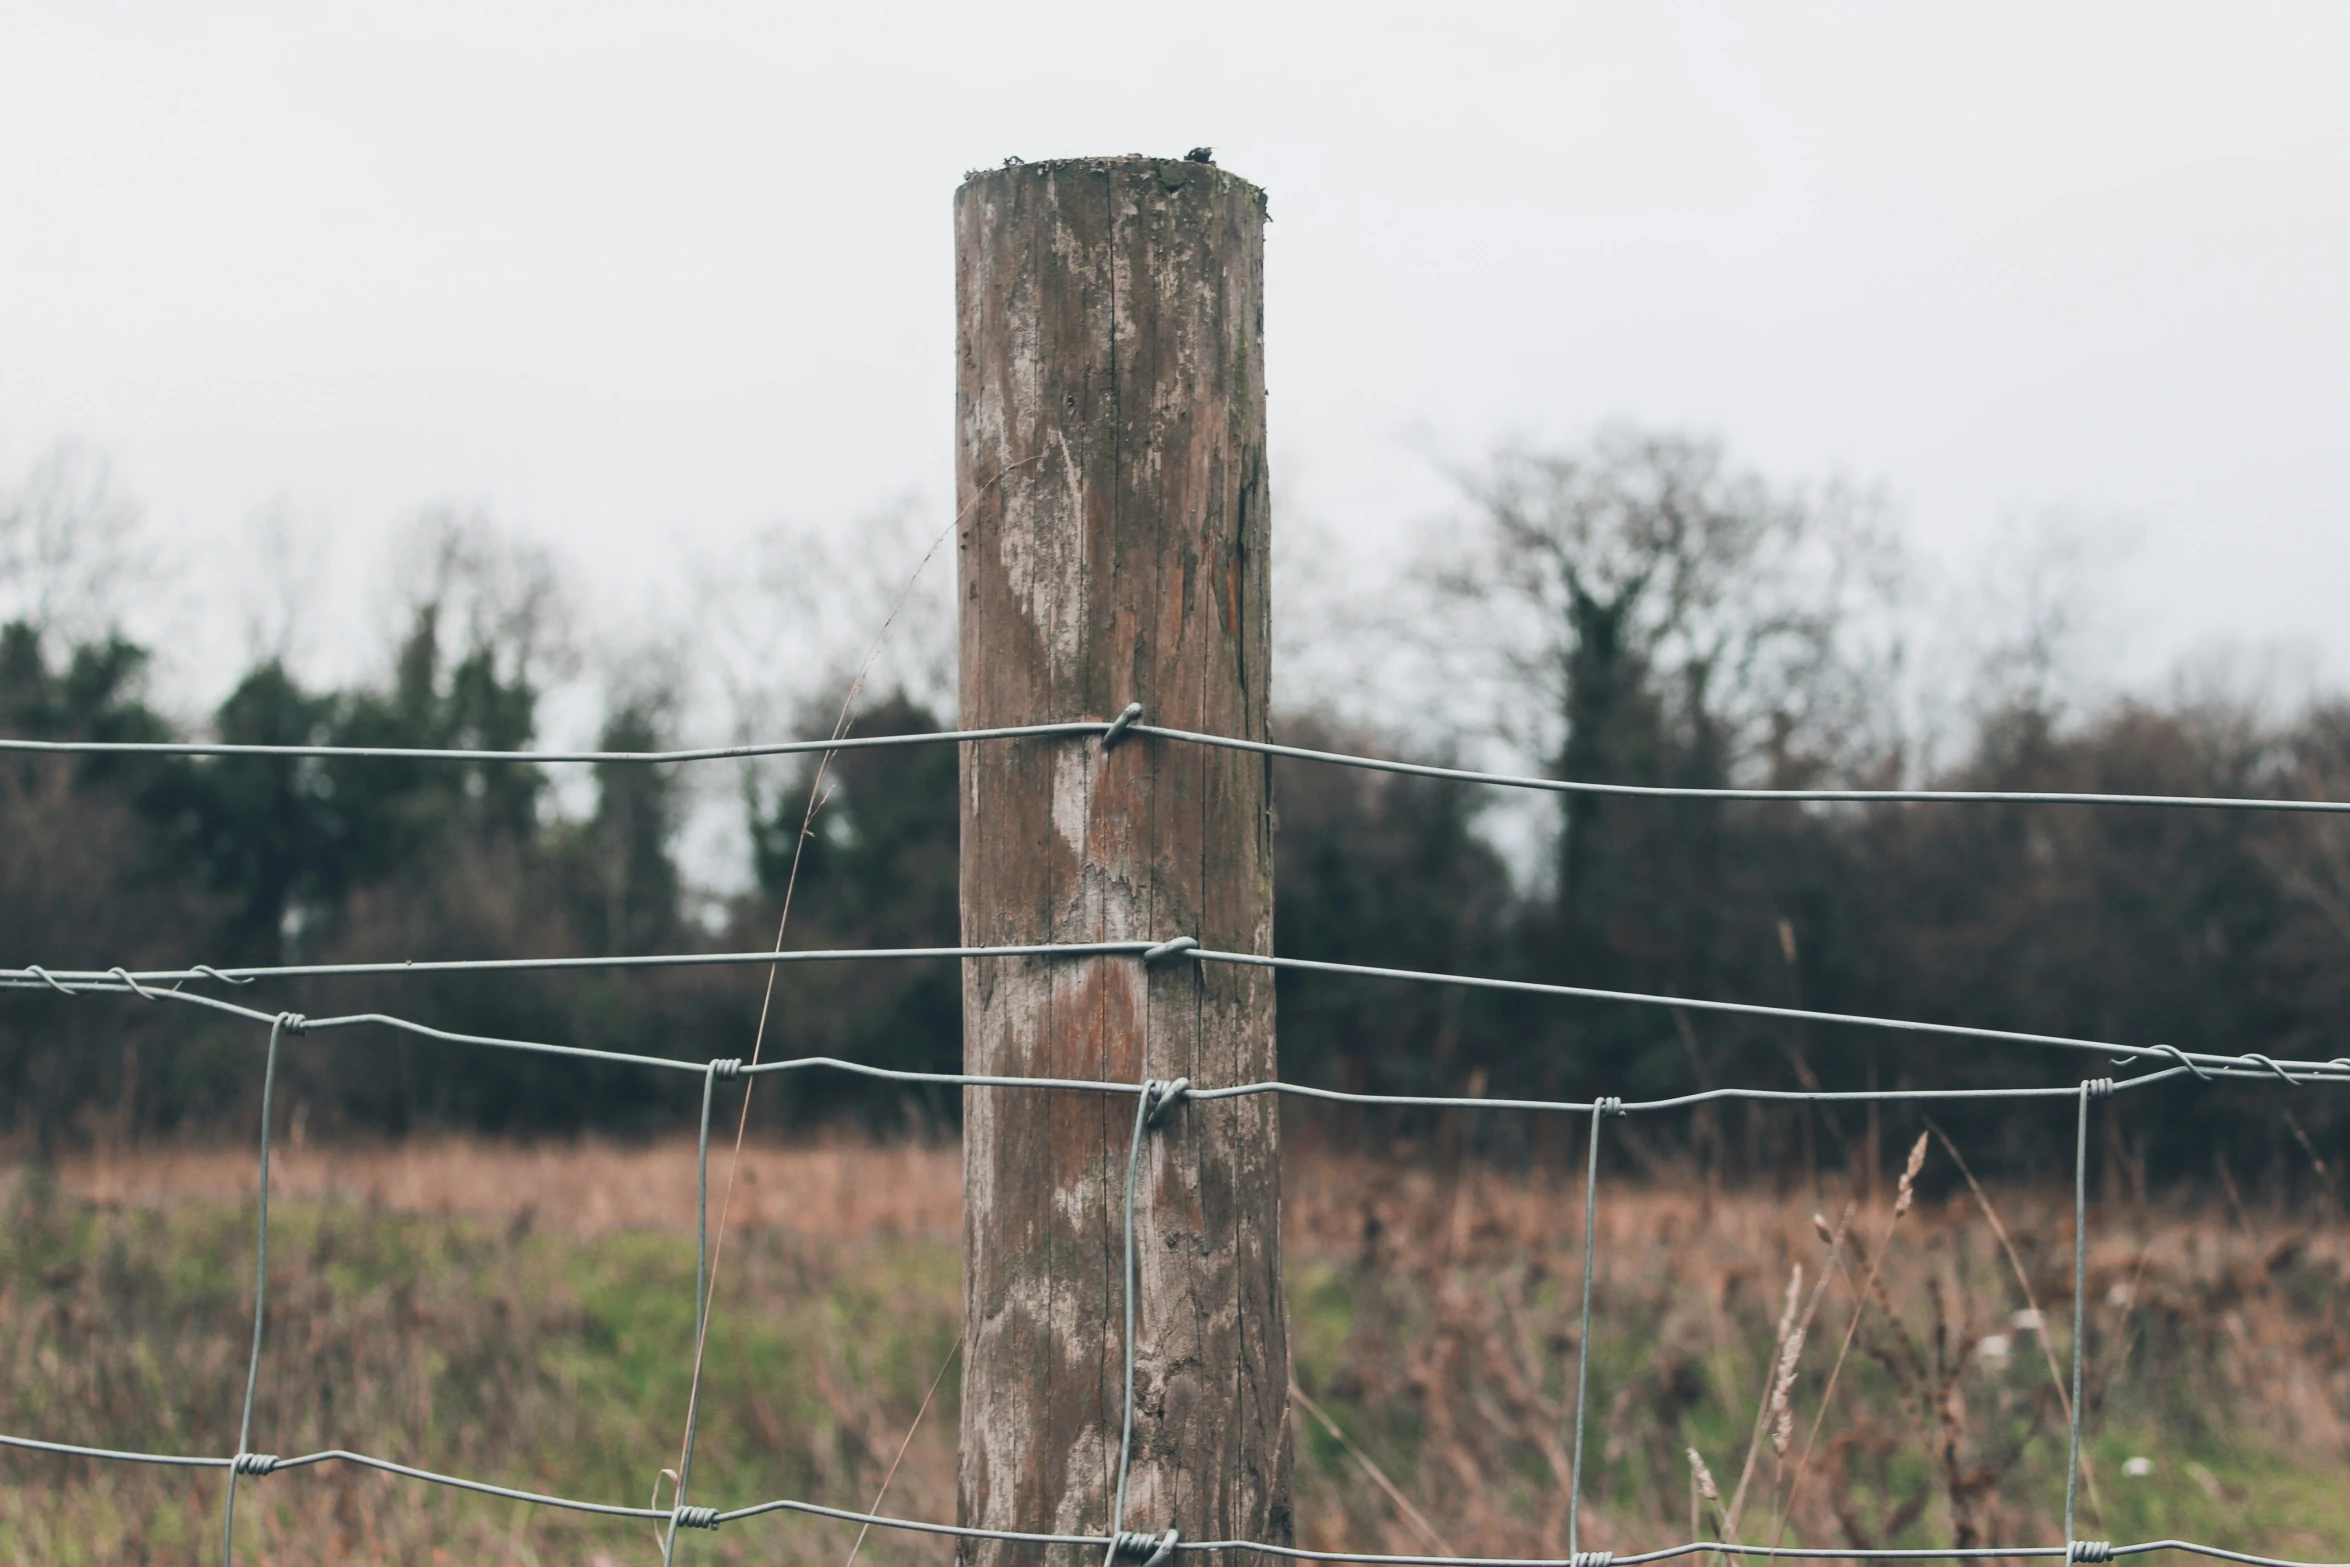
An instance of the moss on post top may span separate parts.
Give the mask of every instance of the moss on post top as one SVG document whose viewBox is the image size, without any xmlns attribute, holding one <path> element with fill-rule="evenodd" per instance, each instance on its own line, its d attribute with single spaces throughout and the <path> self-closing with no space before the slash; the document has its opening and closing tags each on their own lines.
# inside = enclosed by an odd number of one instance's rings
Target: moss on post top
<svg viewBox="0 0 2350 1567">
<path fill-rule="evenodd" d="M 1255 197 L 1261 211 L 1267 207 L 1267 194 L 1264 188 L 1215 164 L 1212 160 L 1194 157 L 1166 158 L 1137 154 L 1111 156 L 1073 157 L 1027 161 L 1009 157 L 998 168 L 966 170 L 964 188 L 985 181 L 1008 181 L 1026 177 L 1047 179 L 1073 173 L 1151 177 L 1169 194 L 1206 180 L 1213 180 L 1218 191 L 1243 191 Z"/>
</svg>

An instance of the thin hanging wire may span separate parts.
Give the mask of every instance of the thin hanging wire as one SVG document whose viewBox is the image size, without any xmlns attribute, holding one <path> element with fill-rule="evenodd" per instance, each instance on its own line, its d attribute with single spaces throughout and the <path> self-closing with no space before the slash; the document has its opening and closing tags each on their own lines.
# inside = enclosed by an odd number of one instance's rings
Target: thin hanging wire
<svg viewBox="0 0 2350 1567">
<path fill-rule="evenodd" d="M 2110 1095 L 2114 1086 L 2111 1080 L 2085 1080 L 2079 1085 L 2076 1136 L 2074 1225 L 2075 1257 L 2071 1359 L 2071 1392 L 2064 1522 L 2068 1551 L 2078 1539 L 2076 1532 L 2077 1495 L 2082 1466 L 2083 1390 L 2087 1241 L 2087 1147 L 2090 1100 Z"/>
<path fill-rule="evenodd" d="M 1602 1098 L 1592 1106 L 1586 1179 L 1582 1269 L 1580 1326 L 1576 1352 L 1576 1388 L 1568 1524 L 1569 1555 L 1579 1555 L 1579 1520 L 1584 1454 L 1595 1247 L 1596 1190 L 1602 1120 L 1620 1102 Z"/>
<path fill-rule="evenodd" d="M 300 1026 L 294 1014 L 282 1013 L 272 1022 L 268 1043 L 262 1092 L 259 1143 L 259 1179 L 257 1193 L 257 1246 L 251 1343 L 235 1457 L 230 1466 L 225 1497 L 222 1536 L 222 1567 L 233 1567 L 235 1506 L 238 1478 L 247 1469 L 259 1366 L 262 1354 L 267 1300 L 271 1131 L 275 1078 L 282 1038 L 290 1025 Z"/>
<path fill-rule="evenodd" d="M 708 1199 L 709 1193 L 708 1168 L 710 1133 L 715 1086 L 723 1070 L 730 1068 L 739 1073 L 740 1062 L 712 1060 L 706 1069 L 700 1111 L 697 1151 L 697 1257 L 695 1311 L 697 1338 L 706 1333 L 710 1304 Z M 679 1517 L 686 1507 L 696 1441 L 701 1384 L 698 1376 L 690 1389 L 685 1431 L 670 1520 L 663 1536 L 662 1567 L 669 1567 L 674 1554 Z"/>
<path fill-rule="evenodd" d="M 1134 1418 L 1134 1387 L 1136 1367 L 1136 1292 L 1135 1199 L 1138 1166 L 1156 1083 L 1146 1079 L 1139 1092 L 1125 1175 L 1122 1242 L 1123 1368 L 1122 1422 L 1104 1567 L 1113 1567 L 1124 1529 Z"/>
</svg>

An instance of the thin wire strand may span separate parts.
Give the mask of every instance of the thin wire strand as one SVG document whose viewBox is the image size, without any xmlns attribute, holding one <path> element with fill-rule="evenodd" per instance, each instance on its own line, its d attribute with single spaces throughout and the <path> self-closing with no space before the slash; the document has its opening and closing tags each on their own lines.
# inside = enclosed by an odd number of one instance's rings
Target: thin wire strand
<svg viewBox="0 0 2350 1567">
<path fill-rule="evenodd" d="M 836 746 L 822 751 L 811 781 L 800 830 L 796 838 L 773 947 L 780 954 L 788 930 L 797 884 L 815 817 L 825 798 L 824 783 L 841 742 L 847 738 L 870 670 L 921 576 L 947 538 L 1010 473 L 1043 459 L 1041 453 L 1003 467 L 980 487 L 933 540 L 900 589 L 846 691 L 830 737 Z M 675 1503 L 683 1508 L 710 1325 L 710 1296 L 705 1292 L 697 1318 L 688 1418 Z M 721 1255 L 745 1138 L 754 1083 L 746 1081 L 721 1209 L 719 1245 Z M 775 994 L 776 966 L 768 966 L 750 1058 L 751 1068 L 759 1067 Z M 675 1545 L 675 1516 L 663 1549 L 663 1567 L 667 1567 Z M 707 1100 L 704 1120 L 703 1205 L 706 1228 Z"/>
<path fill-rule="evenodd" d="M 149 985 L 182 985 L 203 979 L 241 985 L 256 980 L 522 972 L 589 971 L 741 965 L 763 966 L 812 962 L 919 961 L 969 958 L 1141 955 L 1154 944 L 1142 941 L 963 947 L 959 946 L 853 949 L 810 949 L 486 959 L 448 959 L 218 968 L 207 965 L 158 970 L 51 970 L 35 966 L 0 968 L 0 984 L 21 988 L 92 985 L 111 979 Z"/>
<path fill-rule="evenodd" d="M 695 1310 L 697 1346 L 706 1332 L 710 1306 L 710 1273 L 708 1207 L 708 1154 L 713 1101 L 720 1063 L 713 1060 L 706 1068 L 699 1121 L 697 1156 L 697 1260 Z M 690 1389 L 684 1438 L 669 1522 L 661 1543 L 663 1567 L 668 1567 L 674 1554 L 679 1512 L 685 1507 L 697 1432 L 700 1382 L 697 1374 Z"/>
<path fill-rule="evenodd" d="M 877 1491 L 871 1511 L 878 1512 L 936 1394 L 953 1362 L 962 1350 L 964 1336 L 959 1333 L 928 1388 Z M 843 1567 L 853 1567 L 872 1525 L 862 1525 Z"/>
<path fill-rule="evenodd" d="M 1805 1560 L 1927 1561 L 2069 1556 L 2068 1546 L 1999 1546 L 1923 1548 L 1772 1547 L 1703 1540 L 1637 1553 L 1599 1553 L 1611 1567 L 1630 1567 L 1702 1554 Z M 333 1449 L 269 1461 L 272 1473 L 330 1463 L 348 1463 L 426 1483 L 539 1506 L 619 1518 L 662 1521 L 674 1516 L 671 1509 L 610 1504 L 512 1488 L 423 1469 L 344 1449 Z M 841 1509 L 788 1497 L 712 1513 L 719 1525 L 784 1512 L 918 1534 L 1038 1545 L 1100 1547 L 1112 1542 L 1104 1535 L 1029 1532 L 940 1523 Z M 1246 1551 L 1287 1560 L 1371 1564 L 1381 1567 L 1570 1567 L 1559 1558 L 1318 1551 L 1271 1542 L 1236 1540 L 1177 1541 L 1171 1549 L 1178 1553 Z M 180 1467 L 227 1468 L 232 1459 L 119 1451 L 0 1434 L 0 1447 L 96 1460 Z M 2113 1558 L 2170 1550 L 2256 1567 L 2350 1567 L 2350 1563 L 2324 1563 L 2241 1552 L 2188 1540 L 2166 1538 L 2107 1547 Z"/>
<path fill-rule="evenodd" d="M 2086 1157 L 2090 1106 L 2094 1085 L 2092 1080 L 2080 1084 L 2076 1135 L 2074 1235 L 2075 1264 L 2071 1356 L 2071 1392 L 2064 1524 L 2066 1541 L 2075 1541 L 2077 1489 L 2082 1466 L 2081 1443 L 2083 1419 L 2083 1376 L 2086 1275 Z"/>
<path fill-rule="evenodd" d="M 1124 1320 L 1122 1421 L 1107 1549 L 1103 1567 L 1112 1567 L 1124 1528 L 1134 1417 L 1134 1389 L 1136 1358 L 1135 1328 L 1136 1316 L 1135 1195 L 1137 1172 L 1155 1083 L 1146 1079 L 1140 1086 L 1125 1176 L 1122 1269 L 1122 1287 Z"/>
<path fill-rule="evenodd" d="M 1892 1031 L 2148 1057 L 2167 1057 L 2166 1048 L 2131 1046 L 2083 1038 L 1766 1005 L 1516 980 L 1193 948 L 1183 954 L 1195 960 L 1480 989 L 1711 1012 L 1722 1014 L 1885 1029 Z M 2277 1077 L 2292 1071 L 2350 1073 L 2350 1058 L 2323 1063 L 2265 1063 L 2265 1057 L 2215 1057 L 2185 1053 L 2179 1060 L 2234 1065 L 2260 1060 Z"/>
<path fill-rule="evenodd" d="M 2140 1046 L 2087 1038 L 1711 999 L 1187 947 L 1172 953 L 1200 961 L 1551 997 L 1855 1027 L 2155 1060 L 2174 1060 L 2188 1068 L 2264 1075 L 2298 1086 L 2297 1077 L 2350 1077 L 2350 1057 L 2279 1062 L 2259 1053 L 2230 1056 L 2184 1051 L 2167 1044 Z M 181 982 L 208 976 L 237 981 L 273 977 L 647 967 L 737 963 L 957 959 L 1044 956 L 1147 956 L 1159 947 L 1145 941 L 944 948 L 818 949 L 784 952 L 652 955 L 648 957 L 460 960 L 217 970 L 49 970 L 36 966 L 0 970 L 0 989 L 102 990 Z M 487 1042 L 480 1036 L 451 1035 L 377 1013 L 313 1022 L 318 1029 L 371 1021 L 462 1042 Z M 1540 1101 L 1482 1101 L 1431 1096 L 1423 1102 L 1442 1108 L 1487 1103 L 1508 1108 L 1543 1108 Z M 1701 1094 L 1651 1102 L 1676 1106 L 1704 1102 Z M 1338 1091 L 1319 1091 L 1315 1097 L 1354 1103 Z M 605 1056 L 663 1065 L 662 1058 Z M 1202 1090 L 1202 1095 L 1228 1096 L 1239 1090 Z M 669 1065 L 697 1071 L 699 1065 L 669 1061 Z"/>
<path fill-rule="evenodd" d="M 1599 1163 L 1600 1130 L 1610 1102 L 1603 1100 L 1592 1107 L 1586 1182 L 1580 1330 L 1577 1343 L 1576 1392 L 1568 1523 L 1569 1555 L 1579 1554 L 1579 1520 L 1584 1452 L 1595 1246 L 1596 1186 Z"/>
<path fill-rule="evenodd" d="M 659 751 L 541 751 L 248 744 L 221 742 L 118 742 L 0 737 L 0 752 L 72 755 L 132 755 L 430 761 L 540 765 L 661 765 L 829 752 L 838 750 L 1047 737 L 1132 735 L 1332 766 L 1547 793 L 1645 799 L 1847 804 L 1944 804 L 2111 806 L 2218 809 L 2327 814 L 2350 814 L 2350 802 L 2270 798 L 2047 791 L 1712 788 L 1571 780 L 1407 762 L 1110 719 L 836 740 L 799 740 Z"/>
<path fill-rule="evenodd" d="M 2070 1548 L 2063 1546 L 1999 1546 L 1924 1548 L 1763 1547 L 1708 1539 L 1634 1554 L 1586 1553 L 1603 1560 L 1607 1567 L 1634 1567 L 1701 1554 L 1803 1560 L 1920 1561 L 2047 1557 L 2066 1558 Z M 1240 1540 L 1178 1542 L 1175 1551 L 1248 1551 L 1288 1560 L 1397 1567 L 1572 1567 L 1560 1558 L 1470 1557 L 1326 1551 Z M 2109 1547 L 2115 1558 L 2169 1549 L 2256 1567 L 2350 1567 L 2350 1563 L 2312 1563 L 2240 1552 L 2184 1540 L 2168 1539 Z"/>
<path fill-rule="evenodd" d="M 72 755 L 132 755 L 424 761 L 542 765 L 660 765 L 994 740 L 1099 736 L 1111 728 L 1110 722 L 1087 720 L 912 734 L 753 743 L 732 746 L 656 751 L 544 751 L 247 744 L 202 742 L 111 742 L 0 737 L 0 752 Z"/>
<path fill-rule="evenodd" d="M 2014 791 L 1722 788 L 1629 784 L 1559 779 L 1421 764 L 1209 734 L 1136 722 L 1126 727 L 1129 734 L 1349 768 L 1550 793 L 1651 799 L 1805 803 L 2016 804 L 2204 808 L 2350 814 L 2350 802 L 2052 791 Z"/>
<path fill-rule="evenodd" d="M 2075 1088 L 2051 1087 L 1974 1087 L 1934 1089 L 1792 1090 L 1727 1087 L 1642 1101 L 1610 1101 L 1620 1112 L 1661 1112 L 1720 1102 L 1835 1103 L 2027 1100 L 2073 1097 Z M 2115 1093 L 2193 1075 L 2197 1080 L 2283 1081 L 2297 1087 L 2350 1080 L 2350 1060 L 2279 1063 L 2259 1054 L 2229 1057 L 2089 1041 L 2069 1041 L 2132 1059 L 2181 1063 L 2113 1081 Z M 1185 1097 L 1205 1101 L 1274 1094 L 1318 1101 L 1376 1106 L 1587 1114 L 1591 1101 L 1358 1093 L 1269 1080 L 1221 1087 L 1187 1088 Z M 886 1082 L 947 1086 L 1071 1091 L 1113 1095 L 1138 1093 L 1139 1084 L 1110 1080 L 999 1076 L 883 1068 L 833 1057 L 801 1057 L 741 1066 L 742 1077 L 825 1069 Z M 527 1040 L 456 1033 L 380 1012 L 303 1020 L 306 1033 L 377 1025 L 441 1041 L 700 1074 L 707 1063 Z M 66 995 L 137 995 L 152 1002 L 178 1001 L 268 1025 L 276 1015 L 191 991 L 146 989 L 137 976 L 66 980 L 37 968 L 14 989 L 51 989 Z M 1992 1033 L 1945 1025 L 1813 1013 L 1796 1015 L 1913 1032 Z M 2049 1036 L 2010 1036 L 2009 1040 L 2057 1042 Z M 1133 944 L 1111 944 L 1114 954 L 1128 954 Z"/>
<path fill-rule="evenodd" d="M 776 970 L 785 962 L 1063 956 L 1156 958 L 1175 954 L 1184 944 L 1135 942 L 988 948 L 924 948 L 291 966 L 225 971 L 207 966 L 161 972 L 0 970 L 0 987 L 176 1000 L 270 1026 L 262 1099 L 253 1336 L 236 1453 L 230 1459 L 140 1453 L 0 1436 L 0 1446 L 103 1461 L 228 1469 L 222 1562 L 233 1567 L 235 1487 L 241 1475 L 340 1461 L 440 1485 L 542 1505 L 665 1522 L 664 1562 L 673 1552 L 677 1529 L 787 1511 L 894 1529 L 1018 1543 L 1104 1545 L 1109 1567 L 1123 1548 L 1195 1551 L 1245 1549 L 1284 1559 L 1473 1567 L 1512 1559 L 1316 1552 L 1260 1542 L 1181 1542 L 1125 1533 L 1135 1407 L 1137 1276 L 1135 1205 L 1141 1149 L 1159 1084 L 896 1071 L 822 1056 L 760 1063 Z M 2099 1078 L 2069 1087 L 1788 1092 L 1735 1087 L 1634 1103 L 1355 1094 L 1271 1081 L 1191 1090 L 1202 1101 L 1267 1093 L 1346 1103 L 1582 1113 L 1591 1115 L 1569 1534 L 1574 1567 L 1622 1566 L 1707 1552 L 1728 1556 L 1910 1560 L 2054 1555 L 2091 1562 L 2168 1549 L 2250 1564 L 2299 1565 L 2174 1539 L 2123 1546 L 2074 1539 L 2082 1461 L 2086 1295 L 2086 1152 L 2089 1100 L 2178 1077 L 2278 1080 L 2296 1087 L 2350 1076 L 2350 1059 L 2278 1062 L 2256 1052 L 2229 1056 L 2002 1030 L 1197 949 L 1193 960 L 1813 1022 L 2108 1053 L 2124 1059 L 2175 1062 L 2118 1082 Z M 1624 1558 L 1580 1549 L 1600 1127 L 1607 1113 L 1672 1109 L 1729 1099 L 1804 1103 L 2077 1097 L 2074 1319 L 2064 1546 L 1844 1551 L 1699 1542 Z M 381 1026 L 449 1042 L 704 1074 L 697 1158 L 696 1356 L 676 1491 L 670 1509 L 619 1507 L 514 1490 L 336 1449 L 285 1460 L 249 1451 L 266 1317 L 269 1177 L 275 1069 L 286 1032 Z M 1126 1172 L 1123 1239 L 1124 1391 L 1111 1527 L 1106 1536 L 1054 1535 L 937 1525 L 780 1499 L 727 1513 L 686 1504 L 717 1263 L 708 1226 L 708 1141 L 718 1077 L 828 1069 L 890 1081 L 1137 1095 L 1136 1120 Z M 237 986 L 266 978 L 732 964 L 766 964 L 767 994 L 751 1063 L 705 1063 L 447 1031 L 381 1012 L 304 1021 L 176 987 L 201 978 Z M 1574 792 L 1752 799 L 2108 804 L 2345 811 L 2350 804 L 2181 797 L 1931 792 L 1667 790 L 1569 784 L 1381 762 L 1133 725 L 1134 733 L 1384 770 Z M 698 753 L 581 753 L 347 752 L 329 748 L 96 746 L 0 741 L 0 750 L 162 750 L 196 754 L 401 755 L 490 760 L 662 761 L 823 750 L 800 841 L 803 849 L 833 752 L 865 745 L 1107 732 L 1115 726 L 1088 723 L 851 741 L 844 734 L 865 673 L 860 669 L 832 741 Z M 739 1125 L 729 1205 L 744 1127 Z"/>
<path fill-rule="evenodd" d="M 0 1446 L 72 1457 L 83 1457 L 105 1461 L 173 1467 L 232 1468 L 234 1459 L 195 1455 L 162 1454 L 110 1449 L 5 1435 L 0 1435 Z"/>
<path fill-rule="evenodd" d="M 257 1202 L 257 1247 L 251 1344 L 236 1451 L 239 1456 L 249 1453 L 259 1365 L 261 1361 L 267 1300 L 271 1131 L 274 1085 L 281 1041 L 291 1017 L 282 1013 L 271 1023 L 262 1091 Z M 222 1536 L 222 1567 L 234 1567 L 233 1525 L 239 1472 L 232 1458 L 225 1494 Z"/>
</svg>

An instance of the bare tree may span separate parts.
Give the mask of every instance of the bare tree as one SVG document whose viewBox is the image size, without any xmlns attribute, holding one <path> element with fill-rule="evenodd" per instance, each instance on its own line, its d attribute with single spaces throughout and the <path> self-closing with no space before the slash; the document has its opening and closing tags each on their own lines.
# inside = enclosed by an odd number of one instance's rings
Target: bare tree
<svg viewBox="0 0 2350 1567">
<path fill-rule="evenodd" d="M 908 498 L 831 527 L 780 522 L 763 529 L 745 546 L 699 562 L 695 570 L 700 642 L 735 731 L 742 738 L 774 736 L 783 725 L 819 709 L 828 721 L 861 668 L 868 693 L 900 692 L 942 719 L 951 719 L 956 696 L 952 550 L 945 548 L 948 517 Z"/>
<path fill-rule="evenodd" d="M 1468 526 L 1447 529 L 1448 559 L 1432 572 L 1458 687 L 1487 708 L 1493 728 L 1570 779 L 1703 785 L 1811 783 L 1882 767 L 1893 748 L 1890 693 L 1901 656 L 1890 610 L 1900 590 L 1900 560 L 1877 493 L 1840 483 L 1784 487 L 1732 465 L 1718 440 L 1616 427 L 1565 451 L 1506 450 L 1462 481 L 1476 507 Z M 1601 802 L 1571 796 L 1559 863 L 1562 896 L 1571 907 L 1586 873 Z"/>
<path fill-rule="evenodd" d="M 578 661 L 572 635 L 570 599 L 557 558 L 544 546 L 504 530 L 484 512 L 445 504 L 425 510 L 402 541 L 393 572 L 403 637 L 419 614 L 430 612 L 447 641 L 468 653 L 487 652 L 506 665 L 508 678 L 544 685 L 572 674 Z"/>
<path fill-rule="evenodd" d="M 81 640 L 113 630 L 129 592 L 144 580 L 146 565 L 139 538 L 140 508 L 120 483 L 111 464 L 93 448 L 63 442 L 36 459 L 15 484 L 0 484 L 0 618 L 22 620 L 44 639 Z"/>
</svg>

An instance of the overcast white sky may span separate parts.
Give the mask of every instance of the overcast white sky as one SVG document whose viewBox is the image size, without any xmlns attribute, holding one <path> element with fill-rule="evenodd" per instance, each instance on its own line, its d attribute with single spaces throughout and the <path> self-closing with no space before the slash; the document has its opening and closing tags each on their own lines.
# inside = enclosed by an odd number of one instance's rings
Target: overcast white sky
<svg viewBox="0 0 2350 1567">
<path fill-rule="evenodd" d="M 1746 458 L 1790 478 L 1840 472 L 1889 484 L 1929 558 L 1967 560 L 2001 529 L 2067 515 L 2139 542 L 2124 581 L 2138 671 L 2215 640 L 2286 645 L 2337 680 L 2350 672 L 2350 6 L 2090 5 L 758 5 L 415 0 L 377 7 L 0 0 L 0 475 L 63 437 L 108 450 L 158 528 L 218 571 L 256 572 L 253 518 L 274 514 L 321 555 L 321 604 L 354 604 L 386 531 L 434 500 L 474 501 L 586 561 L 608 624 L 678 612 L 677 546 L 716 551 L 774 518 L 843 519 L 908 492 L 941 509 L 951 493 L 951 191 L 966 168 L 1022 157 L 1215 147 L 1220 163 L 1270 188 L 1268 329 L 1277 511 L 1378 551 L 1447 497 L 1424 451 L 1470 454 L 1509 434 L 1568 439 L 1613 415 L 1721 431 Z M 357 616 L 341 609 L 308 628 L 315 657 L 348 653 Z"/>
</svg>

